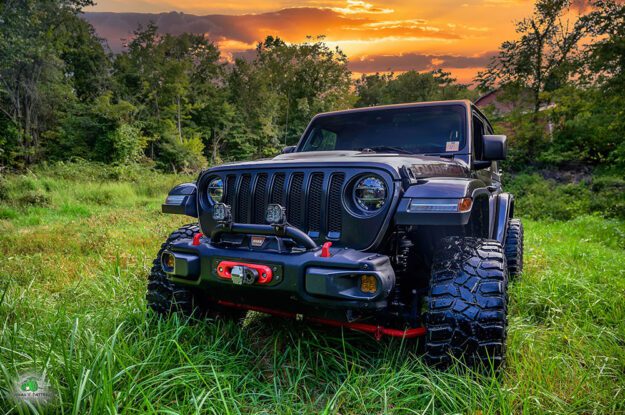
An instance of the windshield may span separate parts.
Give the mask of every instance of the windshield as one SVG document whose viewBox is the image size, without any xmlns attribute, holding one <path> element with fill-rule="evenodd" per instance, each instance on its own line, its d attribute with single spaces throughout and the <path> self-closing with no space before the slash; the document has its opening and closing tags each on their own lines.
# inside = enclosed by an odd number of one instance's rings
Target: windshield
<svg viewBox="0 0 625 415">
<path fill-rule="evenodd" d="M 456 152 L 464 148 L 465 142 L 465 108 L 459 104 L 440 106 L 383 109 L 323 116 L 314 121 L 299 150 L 303 152 L 345 150 L 426 154 L 440 154 Z"/>
</svg>

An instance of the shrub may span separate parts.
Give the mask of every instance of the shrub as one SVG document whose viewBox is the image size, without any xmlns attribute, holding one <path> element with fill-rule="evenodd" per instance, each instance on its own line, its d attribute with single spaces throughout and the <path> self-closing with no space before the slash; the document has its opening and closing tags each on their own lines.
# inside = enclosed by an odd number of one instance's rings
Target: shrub
<svg viewBox="0 0 625 415">
<path fill-rule="evenodd" d="M 625 218 L 625 182 L 622 178 L 610 176 L 596 176 L 589 180 L 576 183 L 559 184 L 554 180 L 544 178 L 537 174 L 522 174 L 512 178 L 505 183 L 505 189 L 515 195 L 515 210 L 518 215 L 535 219 L 545 219 L 568 220 L 581 215 L 595 213 L 610 217 Z"/>
<path fill-rule="evenodd" d="M 157 166 L 166 171 L 171 171 L 175 172 L 180 171 L 186 172 L 193 171 L 197 171 L 209 164 L 203 154 L 204 152 L 204 144 L 199 136 L 193 136 L 188 139 L 183 139 L 182 142 L 172 134 L 166 134 L 158 144 L 159 155 L 158 159 Z"/>
<path fill-rule="evenodd" d="M 38 189 L 36 190 L 27 190 L 17 197 L 16 204 L 23 207 L 33 206 L 42 207 L 49 206 L 51 203 L 51 197 L 43 191 Z"/>
</svg>

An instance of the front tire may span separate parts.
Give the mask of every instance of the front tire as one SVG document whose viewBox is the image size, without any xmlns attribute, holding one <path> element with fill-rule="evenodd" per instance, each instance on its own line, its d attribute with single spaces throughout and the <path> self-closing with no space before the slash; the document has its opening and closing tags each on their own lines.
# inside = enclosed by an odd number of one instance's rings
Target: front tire
<svg viewBox="0 0 625 415">
<path fill-rule="evenodd" d="M 508 277 L 504 252 L 500 243 L 492 240 L 464 237 L 450 237 L 443 239 L 440 247 L 434 255 L 430 282 L 428 312 L 426 320 L 427 330 L 425 348 L 425 358 L 428 363 L 443 368 L 448 367 L 455 359 L 463 361 L 470 367 L 487 367 L 498 368 L 504 363 L 507 320 L 507 289 Z"/>
<path fill-rule="evenodd" d="M 504 250 L 506 256 L 509 275 L 511 279 L 518 276 L 522 273 L 523 269 L 524 239 L 523 225 L 520 219 L 510 219 L 508 223 L 508 229 L 504 246 Z"/>
</svg>

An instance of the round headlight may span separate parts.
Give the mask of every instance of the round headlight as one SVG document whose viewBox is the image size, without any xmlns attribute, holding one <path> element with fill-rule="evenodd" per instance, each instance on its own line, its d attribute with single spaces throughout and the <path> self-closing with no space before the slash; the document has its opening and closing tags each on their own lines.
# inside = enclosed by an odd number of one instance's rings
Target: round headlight
<svg viewBox="0 0 625 415">
<path fill-rule="evenodd" d="M 209 197 L 213 203 L 220 203 L 223 197 L 223 192 L 224 192 L 222 179 L 217 177 L 212 179 L 209 183 L 207 189 Z"/>
<path fill-rule="evenodd" d="M 375 176 L 368 176 L 358 180 L 354 189 L 354 197 L 359 207 L 368 212 L 376 211 L 383 207 L 386 201 L 387 191 L 384 181 Z"/>
</svg>

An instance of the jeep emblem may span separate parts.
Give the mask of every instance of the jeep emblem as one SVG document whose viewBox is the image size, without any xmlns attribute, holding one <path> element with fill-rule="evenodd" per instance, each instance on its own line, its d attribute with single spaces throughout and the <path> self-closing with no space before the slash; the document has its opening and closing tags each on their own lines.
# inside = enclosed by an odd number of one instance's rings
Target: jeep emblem
<svg viewBox="0 0 625 415">
<path fill-rule="evenodd" d="M 252 247 L 262 247 L 266 238 L 263 236 L 252 236 L 251 239 L 251 243 Z"/>
</svg>

